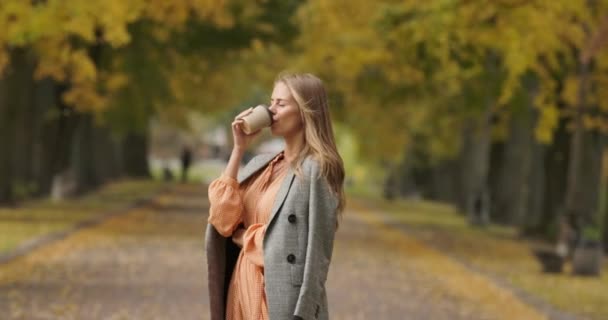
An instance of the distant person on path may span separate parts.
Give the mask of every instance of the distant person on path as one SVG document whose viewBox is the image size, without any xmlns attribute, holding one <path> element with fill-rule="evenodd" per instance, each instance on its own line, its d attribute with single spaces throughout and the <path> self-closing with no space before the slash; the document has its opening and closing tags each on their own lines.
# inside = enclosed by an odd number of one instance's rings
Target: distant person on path
<svg viewBox="0 0 608 320">
<path fill-rule="evenodd" d="M 181 162 L 181 170 L 182 168 L 181 175 L 181 180 L 184 184 L 187 180 L 188 176 L 188 171 L 191 163 L 192 153 L 189 147 L 184 147 L 181 154 L 180 158 Z"/>
<path fill-rule="evenodd" d="M 307 319 L 329 319 L 325 284 L 332 255 L 334 238 L 339 216 L 343 210 L 345 202 L 343 187 L 345 173 L 342 160 L 337 151 L 330 118 L 327 95 L 322 81 L 312 74 L 282 74 L 277 77 L 272 94 L 270 109 L 273 121 L 270 128 L 273 135 L 284 139 L 286 148 L 278 154 L 258 155 L 239 171 L 239 163 L 252 140 L 260 131 L 247 135 L 241 129 L 242 117 L 250 113 L 250 109 L 238 115 L 232 123 L 233 151 L 223 174 L 209 185 L 210 212 L 206 237 L 211 316 L 211 320 Z"/>
</svg>

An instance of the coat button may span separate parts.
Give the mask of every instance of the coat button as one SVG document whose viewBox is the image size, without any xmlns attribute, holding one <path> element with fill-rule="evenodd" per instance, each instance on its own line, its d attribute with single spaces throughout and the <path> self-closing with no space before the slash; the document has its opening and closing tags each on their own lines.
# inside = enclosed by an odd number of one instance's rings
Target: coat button
<svg viewBox="0 0 608 320">
<path fill-rule="evenodd" d="M 296 258 L 295 255 L 291 254 L 290 253 L 287 257 L 287 261 L 291 264 L 295 263 Z"/>
<path fill-rule="evenodd" d="M 288 221 L 291 223 L 295 223 L 296 222 L 296 218 L 295 214 L 290 214 L 288 217 Z"/>
</svg>

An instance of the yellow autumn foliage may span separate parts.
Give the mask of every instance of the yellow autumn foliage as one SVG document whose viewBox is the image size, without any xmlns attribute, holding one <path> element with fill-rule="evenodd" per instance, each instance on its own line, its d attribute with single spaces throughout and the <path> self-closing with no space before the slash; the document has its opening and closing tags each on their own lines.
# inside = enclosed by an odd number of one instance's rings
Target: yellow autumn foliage
<svg viewBox="0 0 608 320">
<path fill-rule="evenodd" d="M 362 151 L 384 159 L 399 153 L 413 136 L 422 135 L 430 138 L 428 145 L 430 153 L 438 156 L 453 154 L 462 123 L 467 117 L 483 117 L 487 108 L 503 109 L 514 103 L 516 94 L 526 89 L 521 81 L 525 75 L 534 74 L 538 83 L 533 100 L 539 116 L 535 131 L 539 142 L 550 143 L 561 118 L 572 116 L 569 110 L 580 103 L 578 92 L 580 78 L 577 72 L 578 52 L 593 52 L 596 62 L 591 77 L 593 90 L 584 103 L 608 109 L 608 80 L 606 47 L 597 45 L 603 22 L 607 20 L 608 1 L 597 1 L 592 8 L 587 2 L 562 0 L 504 1 L 471 1 L 465 2 L 443 1 L 340 1 L 310 0 L 299 9 L 297 17 L 301 32 L 297 42 L 298 49 L 294 59 L 300 69 L 307 69 L 321 74 L 342 97 L 349 114 L 358 114 L 344 118 L 363 139 L 376 139 L 366 145 L 373 149 Z M 603 119 L 586 119 L 589 128 L 604 128 Z M 451 118 L 450 135 L 444 135 L 430 130 L 445 127 Z M 504 137 L 507 123 L 500 123 Z M 566 109 L 557 106 L 560 102 L 565 103 Z M 407 116 L 398 115 L 403 110 Z"/>
<path fill-rule="evenodd" d="M 252 40 L 248 48 L 222 52 L 213 51 L 187 55 L 171 48 L 147 47 L 137 53 L 162 66 L 154 66 L 166 81 L 171 100 L 154 103 L 183 110 L 190 108 L 212 111 L 233 107 L 270 89 L 274 77 L 279 70 L 308 71 L 319 74 L 329 86 L 335 115 L 363 139 L 368 139 L 361 148 L 361 153 L 383 159 L 398 159 L 416 137 L 426 137 L 429 153 L 439 158 L 456 154 L 463 122 L 471 117 L 482 118 L 488 111 L 508 113 L 522 91 L 528 90 L 522 79 L 532 75 L 537 83 L 532 97 L 539 117 L 535 129 L 537 140 L 550 144 L 561 119 L 571 117 L 579 101 L 580 74 L 577 67 L 583 59 L 592 59 L 593 67 L 589 76 L 592 90 L 586 96 L 585 104 L 604 112 L 608 107 L 608 54 L 605 40 L 608 0 L 593 2 L 562 0 L 499 1 L 487 0 L 458 2 L 439 0 L 419 1 L 310 0 L 300 4 L 293 18 L 298 30 L 294 43 L 275 43 L 262 37 Z M 50 77 L 73 86 L 64 96 L 67 102 L 81 110 L 103 110 L 111 105 L 120 90 L 136 84 L 126 71 L 123 49 L 134 43 L 131 26 L 145 22 L 147 35 L 159 44 L 169 42 L 186 29 L 192 18 L 222 28 L 247 25 L 247 32 L 274 35 L 281 31 L 270 21 L 250 22 L 260 15 L 265 2 L 198 0 L 49 0 L 41 2 L 2 0 L 0 7 L 0 71 L 9 64 L 10 48 L 24 46 L 31 47 L 37 56 L 36 78 Z M 97 62 L 91 58 L 90 49 L 100 45 L 109 50 L 111 57 Z M 494 128 L 494 137 L 505 137 L 510 117 L 505 117 Z M 588 127 L 602 129 L 608 126 L 601 118 L 584 120 Z"/>
<path fill-rule="evenodd" d="M 114 49 L 120 49 L 130 44 L 133 36 L 128 28 L 135 23 L 150 21 L 154 26 L 153 33 L 156 39 L 162 41 L 169 41 L 171 32 L 184 31 L 185 24 L 192 18 L 224 28 L 234 25 L 233 13 L 229 7 L 239 2 L 244 8 L 257 6 L 237 0 L 216 1 L 212 0 L 177 0 L 173 1 L 155 0 L 50 0 L 38 2 L 15 0 L 2 0 L 0 4 L 0 41 L 0 74 L 9 62 L 9 47 L 32 47 L 37 58 L 36 80 L 48 77 L 70 84 L 71 88 L 64 95 L 64 101 L 80 110 L 89 111 L 101 111 L 108 106 L 113 93 L 128 83 L 126 75 L 113 67 L 106 71 L 114 76 L 99 76 L 100 61 L 93 61 L 89 51 L 93 47 L 101 45 Z M 114 51 L 114 58 L 118 58 L 120 51 Z"/>
</svg>

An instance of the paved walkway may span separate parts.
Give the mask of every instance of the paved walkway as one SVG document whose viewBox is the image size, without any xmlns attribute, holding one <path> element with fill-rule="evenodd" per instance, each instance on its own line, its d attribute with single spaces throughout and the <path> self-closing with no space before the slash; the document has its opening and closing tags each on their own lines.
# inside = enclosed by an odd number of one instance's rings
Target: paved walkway
<svg viewBox="0 0 608 320">
<path fill-rule="evenodd" d="M 113 218 L 93 228 L 81 230 L 58 242 L 42 247 L 27 255 L 0 266 L 0 319 L 208 319 L 203 233 L 207 215 L 206 189 L 191 185 L 178 187 L 150 204 Z M 332 319 L 468 319 L 545 319 L 543 315 L 519 300 L 512 294 L 403 233 L 385 225 L 371 211 L 354 203 L 348 208 L 338 233 L 333 261 L 328 281 L 328 294 Z"/>
</svg>

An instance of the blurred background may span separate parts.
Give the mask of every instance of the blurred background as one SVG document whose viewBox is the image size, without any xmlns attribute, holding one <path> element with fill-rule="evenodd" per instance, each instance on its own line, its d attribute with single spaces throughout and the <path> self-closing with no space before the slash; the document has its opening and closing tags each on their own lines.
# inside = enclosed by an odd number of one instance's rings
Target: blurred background
<svg viewBox="0 0 608 320">
<path fill-rule="evenodd" d="M 337 247 L 363 237 L 362 220 L 382 238 L 395 232 L 419 242 L 504 289 L 542 317 L 558 319 L 608 319 L 607 265 L 602 258 L 608 247 L 608 158 L 605 152 L 608 127 L 608 0 L 448 0 L 406 1 L 316 0 L 0 0 L 0 294 L 0 318 L 109 318 L 123 314 L 105 312 L 115 304 L 102 304 L 98 315 L 89 308 L 46 307 L 59 287 L 40 293 L 38 285 L 49 276 L 23 267 L 49 271 L 49 254 L 61 262 L 72 249 L 57 249 L 86 228 L 132 231 L 127 223 L 107 227 L 108 212 L 148 209 L 149 218 L 135 214 L 132 221 L 155 221 L 178 234 L 188 229 L 192 238 L 182 255 L 157 259 L 180 261 L 193 252 L 201 255 L 206 206 L 206 186 L 222 172 L 231 149 L 230 121 L 242 110 L 269 101 L 275 76 L 282 71 L 311 72 L 323 79 L 328 89 L 335 133 L 345 165 L 349 205 Z M 455 299 L 463 292 L 450 290 L 450 304 L 430 319 L 533 319 L 538 315 L 505 313 L 499 308 L 513 303 Z M 329 294 L 337 306 L 335 318 L 356 319 L 352 309 L 365 308 L 336 290 Z M 400 319 L 396 312 L 409 312 L 415 320 L 418 308 L 397 303 L 369 313 L 381 319 Z M 281 151 L 281 143 L 265 131 L 245 160 L 257 153 Z M 197 297 L 200 314 L 166 313 L 166 318 L 206 318 L 205 298 Z M 132 310 L 134 302 L 123 307 L 125 318 L 150 318 Z M 87 249 L 73 254 L 89 262 L 108 257 L 108 251 L 90 259 L 82 258 Z M 202 255 L 191 268 L 204 275 Z M 411 242 L 395 253 L 412 256 Z M 167 234 L 146 224 L 151 234 Z M 143 251 L 141 263 L 155 259 Z M 434 270 L 439 277 L 449 277 L 449 271 Z M 345 273 L 344 284 L 356 276 Z M 407 288 L 412 281 L 404 279 L 400 286 Z M 409 301 L 407 293 L 393 293 Z M 474 306 L 457 313 L 464 304 Z"/>
</svg>

